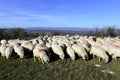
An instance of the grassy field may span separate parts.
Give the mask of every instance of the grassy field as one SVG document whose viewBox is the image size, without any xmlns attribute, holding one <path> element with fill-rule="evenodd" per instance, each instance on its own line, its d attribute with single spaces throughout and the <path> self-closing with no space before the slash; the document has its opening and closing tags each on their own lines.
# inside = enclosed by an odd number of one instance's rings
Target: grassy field
<svg viewBox="0 0 120 80">
<path fill-rule="evenodd" d="M 53 61 L 48 64 L 42 64 L 42 63 L 38 61 L 34 62 L 33 59 L 34 58 L 23 59 L 22 61 L 18 58 L 13 58 L 9 60 L 3 59 L 5 58 L 0 58 L 0 80 L 120 80 L 120 59 L 119 59 L 116 61 L 113 60 L 107 64 L 98 61 L 98 58 L 93 59 L 86 61 L 84 61 L 80 58 L 74 61 L 73 62 L 70 58 L 63 60 L 59 59 L 55 61 Z M 100 72 L 104 69 L 109 69 L 115 73 L 113 74 Z M 95 64 L 99 64 L 102 66 L 100 67 L 96 67 Z"/>
</svg>

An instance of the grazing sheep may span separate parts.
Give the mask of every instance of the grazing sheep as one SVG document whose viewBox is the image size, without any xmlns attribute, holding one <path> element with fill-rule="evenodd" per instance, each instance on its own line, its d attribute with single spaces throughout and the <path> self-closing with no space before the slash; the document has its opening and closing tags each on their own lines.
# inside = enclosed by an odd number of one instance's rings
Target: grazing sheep
<svg viewBox="0 0 120 80">
<path fill-rule="evenodd" d="M 72 47 L 74 50 L 78 55 L 78 56 L 82 57 L 83 60 L 88 59 L 88 55 L 86 51 L 85 52 L 85 48 L 77 44 L 73 44 Z"/>
<path fill-rule="evenodd" d="M 6 49 L 5 51 L 5 55 L 8 60 L 13 51 L 13 47 L 9 45 Z"/>
<path fill-rule="evenodd" d="M 46 45 L 38 44 L 34 47 L 38 49 L 42 49 L 46 51 L 49 57 L 51 56 L 51 52 L 50 54 L 49 49 Z"/>
<path fill-rule="evenodd" d="M 102 42 L 98 41 L 97 40 L 96 45 L 103 48 L 104 49 L 106 49 L 104 50 L 108 52 L 108 46 L 107 42 Z"/>
<path fill-rule="evenodd" d="M 50 42 L 46 42 L 46 45 L 49 49 L 51 47 L 52 43 Z"/>
<path fill-rule="evenodd" d="M 79 43 L 78 44 L 82 46 L 83 46 L 88 52 L 90 48 L 88 47 L 92 45 L 86 41 L 85 42 Z"/>
<path fill-rule="evenodd" d="M 34 48 L 35 44 L 34 46 L 31 41 L 25 41 L 23 42 L 22 42 L 21 46 L 23 47 L 25 54 L 24 54 L 26 58 L 29 57 L 33 57 L 33 53 L 32 52 Z"/>
<path fill-rule="evenodd" d="M 29 41 L 25 41 L 20 45 L 23 47 L 31 51 L 34 49 L 34 45 Z"/>
<path fill-rule="evenodd" d="M 90 54 L 92 54 L 100 58 L 99 59 L 99 60 L 102 59 L 103 59 L 106 64 L 109 60 L 109 58 L 104 49 L 98 46 L 92 45 L 90 50 Z"/>
<path fill-rule="evenodd" d="M 75 53 L 72 47 L 71 46 L 67 46 L 67 47 L 66 51 L 68 55 L 69 55 L 72 60 L 75 60 Z"/>
<path fill-rule="evenodd" d="M 92 36 L 87 36 L 75 35 L 71 36 L 69 35 L 51 36 L 47 35 L 45 36 L 40 36 L 36 38 L 28 40 L 12 39 L 8 40 L 2 39 L 0 42 L 1 43 L 0 48 L 0 53 L 2 57 L 7 57 L 5 58 L 9 59 L 11 54 L 12 54 L 13 50 L 18 54 L 20 58 L 29 57 L 34 57 L 34 61 L 36 57 L 40 60 L 41 60 L 43 64 L 46 63 L 48 63 L 51 58 L 53 58 L 53 60 L 57 57 L 64 59 L 67 55 L 65 56 L 66 52 L 69 55 L 72 60 L 75 60 L 76 57 L 75 54 L 76 53 L 84 60 L 89 58 L 89 54 L 86 53 L 88 52 L 94 56 L 96 56 L 100 59 L 98 60 L 102 59 L 106 64 L 109 60 L 109 56 L 116 60 L 119 56 L 120 58 L 120 38 L 118 37 L 112 38 L 114 37 L 104 37 L 104 38 Z M 58 56 L 54 55 L 57 54 Z M 20 44 L 22 45 L 17 45 Z M 53 52 L 53 56 L 52 54 Z M 108 56 L 107 54 L 108 52 Z"/>
<path fill-rule="evenodd" d="M 15 44 L 14 48 L 15 54 L 16 52 L 18 56 L 19 55 L 20 58 L 24 58 L 24 52 L 23 47 L 17 44 Z"/>
<path fill-rule="evenodd" d="M 118 57 L 120 57 L 120 46 L 109 46 L 108 51 L 110 55 L 111 55 L 113 59 L 117 60 Z"/>
<path fill-rule="evenodd" d="M 36 61 L 36 57 L 38 56 L 38 49 L 40 48 L 36 47 L 33 49 L 33 53 L 34 61 Z"/>
<path fill-rule="evenodd" d="M 34 62 L 35 60 L 36 62 L 36 56 L 39 60 L 40 61 L 41 60 L 43 64 L 46 63 L 48 63 L 50 60 L 48 56 L 46 51 L 43 49 L 35 48 L 33 51 Z"/>
<path fill-rule="evenodd" d="M 53 43 L 51 47 L 52 47 L 53 52 L 58 55 L 61 59 L 64 59 L 65 55 L 63 50 L 61 46 L 55 43 Z"/>
<path fill-rule="evenodd" d="M 16 44 L 20 44 L 24 41 L 17 39 L 10 39 L 9 41 L 8 39 L 8 44 L 12 46 L 14 46 Z"/>
<path fill-rule="evenodd" d="M 117 48 L 112 56 L 113 59 L 117 60 L 118 57 L 120 57 L 120 47 L 118 50 Z"/>
</svg>

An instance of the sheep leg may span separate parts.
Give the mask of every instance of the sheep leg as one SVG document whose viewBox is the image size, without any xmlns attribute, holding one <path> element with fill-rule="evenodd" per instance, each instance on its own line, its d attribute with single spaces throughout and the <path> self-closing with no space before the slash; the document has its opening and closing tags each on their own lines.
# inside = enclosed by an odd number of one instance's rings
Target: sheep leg
<svg viewBox="0 0 120 80">
<path fill-rule="evenodd" d="M 23 58 L 25 57 L 23 55 L 19 55 L 21 60 Z"/>
<path fill-rule="evenodd" d="M 101 58 L 99 56 L 99 61 L 101 61 Z"/>
<path fill-rule="evenodd" d="M 36 61 L 36 57 L 34 55 L 34 61 Z"/>
<path fill-rule="evenodd" d="M 9 59 L 9 57 L 6 57 L 6 59 Z"/>
<path fill-rule="evenodd" d="M 105 59 L 105 63 L 108 63 L 108 60 Z"/>
<path fill-rule="evenodd" d="M 42 62 L 44 64 L 45 64 L 43 60 Z"/>
<path fill-rule="evenodd" d="M 117 60 L 117 57 L 114 55 L 111 57 L 116 60 Z"/>
<path fill-rule="evenodd" d="M 85 57 L 81 57 L 83 58 L 84 61 L 85 59 Z"/>
<path fill-rule="evenodd" d="M 95 55 L 93 55 L 93 58 L 95 58 Z"/>
<path fill-rule="evenodd" d="M 43 59 L 41 59 L 42 63 L 45 64 Z"/>
<path fill-rule="evenodd" d="M 41 61 L 41 59 L 42 58 L 38 57 L 39 61 Z"/>
</svg>

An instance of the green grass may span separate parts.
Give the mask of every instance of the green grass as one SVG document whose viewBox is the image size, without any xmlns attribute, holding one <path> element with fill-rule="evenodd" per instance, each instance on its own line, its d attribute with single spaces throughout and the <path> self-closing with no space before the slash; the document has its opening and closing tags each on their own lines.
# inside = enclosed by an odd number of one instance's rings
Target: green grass
<svg viewBox="0 0 120 80">
<path fill-rule="evenodd" d="M 5 58 L 0 58 L 0 80 L 120 80 L 120 59 L 119 59 L 116 61 L 113 60 L 107 64 L 98 61 L 98 58 L 92 59 L 93 60 L 84 61 L 80 58 L 74 61 L 73 62 L 70 58 L 63 60 L 59 59 L 59 60 L 52 62 L 51 62 L 48 64 L 42 64 L 42 63 L 38 61 L 34 62 L 33 59 L 34 58 L 24 59 L 22 61 L 18 58 L 13 58 L 9 60 L 3 59 Z M 114 71 L 114 74 L 104 73 L 101 72 L 101 70 L 106 69 L 108 68 L 113 71 Z M 96 67 L 95 64 L 99 64 L 103 67 Z"/>
</svg>

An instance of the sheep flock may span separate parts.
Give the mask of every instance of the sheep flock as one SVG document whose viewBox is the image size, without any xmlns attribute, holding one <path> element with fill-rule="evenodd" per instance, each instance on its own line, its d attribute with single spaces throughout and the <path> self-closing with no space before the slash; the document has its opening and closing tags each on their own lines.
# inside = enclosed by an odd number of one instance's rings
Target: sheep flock
<svg viewBox="0 0 120 80">
<path fill-rule="evenodd" d="M 76 56 L 79 57 L 81 58 L 79 59 L 87 60 L 94 59 L 92 58 L 98 57 L 98 60 L 101 61 L 101 60 L 105 63 L 111 62 L 109 61 L 112 60 L 118 60 L 116 59 L 120 57 L 120 38 L 118 37 L 104 37 L 86 36 L 77 35 L 69 36 L 71 35 L 66 35 L 52 36 L 47 35 L 43 36 L 39 36 L 33 39 L 26 40 L 14 39 L 7 40 L 3 39 L 0 42 L 0 56 L 7 59 L 10 59 L 12 54 L 14 54 L 18 56 L 21 60 L 25 58 L 32 57 L 33 57 L 35 62 L 36 60 L 40 61 L 44 64 L 47 63 L 52 62 L 52 61 L 55 57 L 54 55 L 58 56 L 59 59 L 65 59 L 69 56 L 71 59 L 72 60 L 76 60 Z"/>
</svg>

